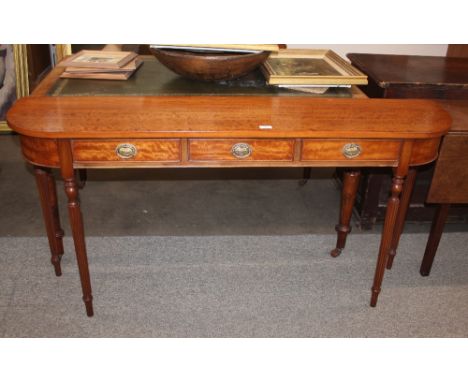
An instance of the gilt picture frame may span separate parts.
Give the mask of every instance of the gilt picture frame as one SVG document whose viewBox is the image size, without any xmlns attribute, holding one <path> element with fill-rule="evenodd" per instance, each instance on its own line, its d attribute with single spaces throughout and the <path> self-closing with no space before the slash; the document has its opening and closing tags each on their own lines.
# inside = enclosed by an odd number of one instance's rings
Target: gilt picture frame
<svg viewBox="0 0 468 382">
<path fill-rule="evenodd" d="M 6 114 L 9 108 L 13 105 L 16 100 L 29 94 L 28 67 L 27 46 L 24 44 L 0 44 L 0 132 L 6 132 L 11 131 L 8 127 L 6 120 Z"/>
<path fill-rule="evenodd" d="M 55 64 L 57 64 L 61 61 L 66 57 L 72 54 L 72 45 L 70 44 L 55 44 L 55 55 L 54 53 L 55 59 Z"/>
<path fill-rule="evenodd" d="M 267 80 L 269 85 L 358 85 L 367 85 L 368 81 L 367 76 L 354 67 L 334 52 L 330 50 L 306 49 L 287 49 L 272 53 L 268 59 L 262 66 L 262 70 Z"/>
</svg>

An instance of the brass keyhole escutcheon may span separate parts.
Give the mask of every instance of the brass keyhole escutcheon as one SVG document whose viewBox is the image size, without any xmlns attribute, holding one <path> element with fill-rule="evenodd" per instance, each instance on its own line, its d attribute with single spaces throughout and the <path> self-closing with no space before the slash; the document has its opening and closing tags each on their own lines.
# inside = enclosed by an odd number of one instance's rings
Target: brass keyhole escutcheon
<svg viewBox="0 0 468 382">
<path fill-rule="evenodd" d="M 238 143 L 234 145 L 233 144 L 232 151 L 233 156 L 239 159 L 244 159 L 250 157 L 253 151 L 250 145 L 245 143 Z"/>
<path fill-rule="evenodd" d="M 124 159 L 133 159 L 137 154 L 137 149 L 135 145 L 127 143 L 123 143 L 125 144 L 119 144 L 116 148 L 116 153 L 119 158 Z"/>
<path fill-rule="evenodd" d="M 359 144 L 351 143 L 349 144 L 347 144 L 344 146 L 342 151 L 344 156 L 349 159 L 353 159 L 358 157 L 361 155 L 362 151 L 362 149 L 360 145 Z"/>
</svg>

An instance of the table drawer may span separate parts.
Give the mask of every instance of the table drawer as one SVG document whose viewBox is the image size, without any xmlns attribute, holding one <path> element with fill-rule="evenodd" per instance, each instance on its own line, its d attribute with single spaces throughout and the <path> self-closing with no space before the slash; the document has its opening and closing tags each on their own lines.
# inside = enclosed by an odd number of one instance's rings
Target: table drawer
<svg viewBox="0 0 468 382">
<path fill-rule="evenodd" d="M 284 140 L 278 139 L 268 140 L 236 139 L 216 140 L 218 139 L 194 139 L 189 141 L 189 157 L 190 161 L 288 161 L 293 161 L 294 157 L 294 140 Z"/>
<path fill-rule="evenodd" d="M 367 140 L 312 140 L 304 140 L 302 151 L 301 160 L 306 161 L 328 160 L 333 161 L 344 161 L 342 160 L 357 161 L 398 160 L 400 152 L 401 142 L 397 141 Z"/>
<path fill-rule="evenodd" d="M 165 140 L 131 140 L 127 141 L 119 140 L 99 141 L 77 140 L 73 141 L 73 156 L 75 162 L 171 162 L 179 162 L 181 157 L 180 140 L 176 139 L 169 139 Z"/>
</svg>

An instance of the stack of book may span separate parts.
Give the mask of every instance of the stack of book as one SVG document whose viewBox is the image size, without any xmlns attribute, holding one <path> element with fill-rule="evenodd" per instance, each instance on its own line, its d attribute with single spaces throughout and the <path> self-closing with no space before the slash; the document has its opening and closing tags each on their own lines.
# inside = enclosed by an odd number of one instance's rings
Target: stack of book
<svg viewBox="0 0 468 382">
<path fill-rule="evenodd" d="M 322 94 L 330 88 L 351 88 L 352 85 L 368 85 L 367 76 L 355 68 L 331 50 L 313 50 L 291 49 L 284 49 L 270 55 L 268 59 L 262 66 L 262 70 L 268 84 L 271 85 L 303 92 Z"/>
<path fill-rule="evenodd" d="M 128 80 L 142 64 L 136 53 L 119 51 L 115 52 L 111 51 L 100 51 L 84 50 L 71 56 L 60 62 L 58 66 L 66 67 L 60 78 L 92 79 L 121 80 Z"/>
</svg>

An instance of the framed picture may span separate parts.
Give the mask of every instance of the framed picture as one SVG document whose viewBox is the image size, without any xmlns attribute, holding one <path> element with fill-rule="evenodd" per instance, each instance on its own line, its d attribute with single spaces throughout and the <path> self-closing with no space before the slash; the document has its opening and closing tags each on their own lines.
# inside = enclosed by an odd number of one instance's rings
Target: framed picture
<svg viewBox="0 0 468 382">
<path fill-rule="evenodd" d="M 61 60 L 68 56 L 72 54 L 72 48 L 71 44 L 57 44 L 55 45 L 54 54 L 55 64 L 59 63 Z"/>
<path fill-rule="evenodd" d="M 112 69 L 120 69 L 129 63 L 137 57 L 137 54 L 132 52 L 114 51 L 105 51 L 101 50 L 97 51 L 83 50 L 61 61 L 58 65 L 68 67 Z"/>
<path fill-rule="evenodd" d="M 66 57 L 79 52 L 83 50 L 96 50 L 119 51 L 136 52 L 140 54 L 151 54 L 148 49 L 150 45 L 122 44 L 58 44 L 54 44 L 54 50 L 55 64 L 57 64 L 61 61 Z"/>
<path fill-rule="evenodd" d="M 4 44 L 0 44 L 0 131 L 10 131 L 6 122 L 6 113 L 16 100 L 29 94 L 28 70 L 27 55 L 27 50 L 26 45 Z"/>
<path fill-rule="evenodd" d="M 267 61 L 263 64 L 262 69 L 270 85 L 367 85 L 367 76 L 352 66 L 338 55 L 330 50 L 316 50 L 286 49 L 271 54 Z"/>
</svg>

